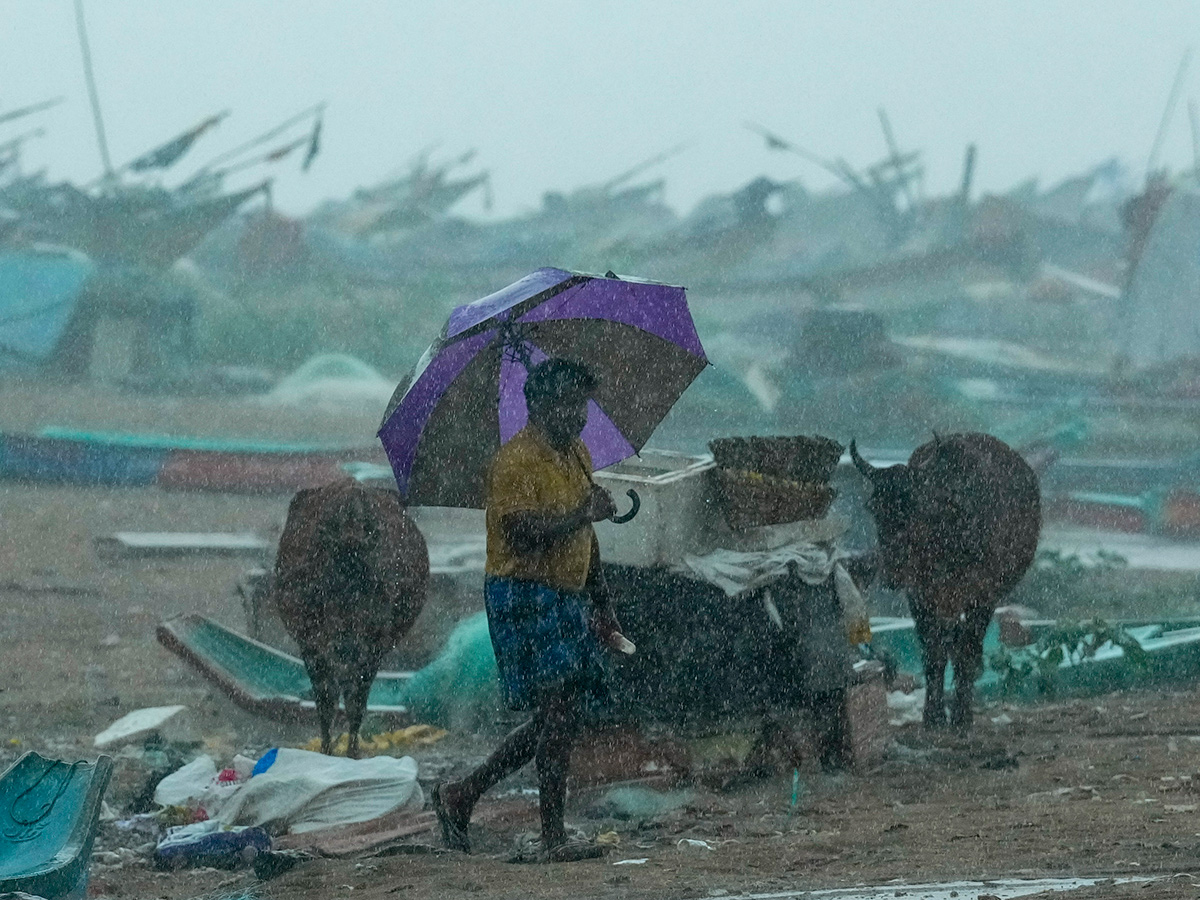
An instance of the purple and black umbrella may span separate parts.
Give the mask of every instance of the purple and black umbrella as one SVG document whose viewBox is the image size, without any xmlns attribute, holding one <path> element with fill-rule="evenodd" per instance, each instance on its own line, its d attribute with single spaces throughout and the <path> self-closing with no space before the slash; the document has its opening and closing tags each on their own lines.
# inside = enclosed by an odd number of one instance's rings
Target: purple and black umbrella
<svg viewBox="0 0 1200 900">
<path fill-rule="evenodd" d="M 562 357 L 586 364 L 600 379 L 582 436 L 598 470 L 636 454 L 685 389 L 708 364 L 681 287 L 542 268 L 496 293 L 453 310 L 441 337 L 427 350 L 411 376 L 396 389 L 379 432 L 402 495 L 413 505 L 482 508 L 486 474 L 495 452 L 527 423 L 523 390 L 528 368 L 549 357 Z"/>
</svg>

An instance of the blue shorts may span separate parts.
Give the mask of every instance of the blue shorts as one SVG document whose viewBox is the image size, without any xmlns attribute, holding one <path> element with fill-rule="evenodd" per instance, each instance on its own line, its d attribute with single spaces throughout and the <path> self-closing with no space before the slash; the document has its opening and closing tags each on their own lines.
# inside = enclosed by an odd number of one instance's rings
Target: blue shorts
<svg viewBox="0 0 1200 900">
<path fill-rule="evenodd" d="M 536 708 L 540 692 L 547 688 L 574 688 L 587 707 L 608 700 L 606 671 L 603 652 L 589 625 L 590 600 L 586 594 L 562 591 L 534 582 L 503 577 L 485 576 L 485 605 L 505 702 L 513 710 Z"/>
</svg>

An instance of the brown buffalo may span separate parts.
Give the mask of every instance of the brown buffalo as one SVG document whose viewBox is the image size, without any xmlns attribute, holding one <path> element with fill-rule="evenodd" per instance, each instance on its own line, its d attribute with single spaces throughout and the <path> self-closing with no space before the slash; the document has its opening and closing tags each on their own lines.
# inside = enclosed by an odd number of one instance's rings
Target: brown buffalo
<svg viewBox="0 0 1200 900">
<path fill-rule="evenodd" d="M 340 698 L 344 700 L 349 736 L 348 756 L 358 756 L 359 734 L 369 693 L 384 656 L 409 630 L 423 606 L 429 574 L 429 562 L 425 540 L 404 509 L 397 492 L 366 488 L 349 479 L 297 492 L 290 505 L 276 560 L 272 599 L 287 630 L 299 646 L 312 686 L 320 725 L 322 753 L 332 752 L 332 726 Z"/>
<path fill-rule="evenodd" d="M 926 695 L 923 721 L 930 728 L 946 724 L 944 680 L 948 660 L 954 667 L 955 692 L 950 723 L 963 728 L 971 726 L 974 682 L 982 672 L 982 637 L 1000 600 L 1015 586 L 1034 560 L 1040 529 L 1040 490 L 1036 473 L 1016 451 L 992 436 L 973 432 L 939 437 L 915 449 L 907 464 L 875 469 L 863 459 L 851 441 L 851 459 L 873 487 L 867 507 L 876 522 L 884 585 L 907 592 L 923 657 Z"/>
</svg>

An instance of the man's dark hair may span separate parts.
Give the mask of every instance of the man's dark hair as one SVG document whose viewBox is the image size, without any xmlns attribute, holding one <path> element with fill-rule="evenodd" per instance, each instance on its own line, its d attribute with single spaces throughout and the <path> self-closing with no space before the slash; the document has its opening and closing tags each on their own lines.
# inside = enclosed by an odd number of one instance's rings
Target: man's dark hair
<svg viewBox="0 0 1200 900">
<path fill-rule="evenodd" d="M 561 358 L 550 358 L 530 368 L 524 387 L 524 393 L 527 406 L 537 406 L 560 397 L 569 390 L 579 390 L 589 394 L 597 388 L 599 381 L 589 368 L 584 364 Z"/>
</svg>

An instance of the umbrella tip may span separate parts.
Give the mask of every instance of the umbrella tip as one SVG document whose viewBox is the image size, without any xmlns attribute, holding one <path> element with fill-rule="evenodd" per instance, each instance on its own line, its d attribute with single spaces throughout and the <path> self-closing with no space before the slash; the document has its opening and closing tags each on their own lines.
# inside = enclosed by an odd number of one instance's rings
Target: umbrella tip
<svg viewBox="0 0 1200 900">
<path fill-rule="evenodd" d="M 618 279 L 618 277 L 611 269 L 606 272 L 604 277 L 612 279 Z"/>
</svg>

